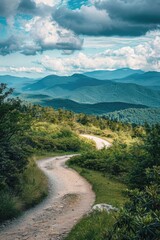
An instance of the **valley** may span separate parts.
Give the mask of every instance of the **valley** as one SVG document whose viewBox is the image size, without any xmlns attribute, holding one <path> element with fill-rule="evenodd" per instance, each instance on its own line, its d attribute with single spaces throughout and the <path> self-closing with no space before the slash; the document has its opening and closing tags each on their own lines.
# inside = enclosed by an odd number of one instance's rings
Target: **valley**
<svg viewBox="0 0 160 240">
<path fill-rule="evenodd" d="M 153 113 L 153 120 L 149 122 L 157 123 L 159 120 L 160 96 L 160 76 L 159 72 L 145 72 L 138 70 L 129 69 L 125 68 L 126 69 L 120 69 L 113 71 L 97 71 L 80 74 L 75 74 L 71 76 L 64 76 L 50 75 L 40 79 L 35 79 L 21 78 L 10 76 L 0 76 L 0 81 L 6 83 L 10 87 L 15 88 L 14 95 L 15 97 L 19 97 L 25 101 L 29 101 L 34 104 L 39 104 L 42 106 L 49 106 L 57 109 L 61 108 L 78 113 L 92 114 L 111 117 L 115 120 L 119 119 L 126 122 L 144 124 Z M 132 111 L 133 113 L 135 108 L 138 115 L 134 117 L 128 117 Z M 113 117 L 117 114 L 121 114 L 121 117 Z M 143 120 L 139 121 L 140 115 L 141 115 Z M 116 112 L 114 114 L 107 114 Z"/>
</svg>

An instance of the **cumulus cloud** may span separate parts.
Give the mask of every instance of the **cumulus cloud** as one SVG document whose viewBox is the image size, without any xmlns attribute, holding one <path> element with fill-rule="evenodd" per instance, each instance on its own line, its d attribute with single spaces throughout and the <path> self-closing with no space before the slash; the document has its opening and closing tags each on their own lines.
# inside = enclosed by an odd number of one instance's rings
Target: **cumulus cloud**
<svg viewBox="0 0 160 240">
<path fill-rule="evenodd" d="M 96 0 L 94 1 L 96 8 L 105 10 L 104 9 L 109 13 L 110 17 L 114 19 L 115 18 L 121 19 L 127 21 L 150 24 L 159 24 L 160 22 L 160 1 L 158 0 L 131 0 L 133 1 L 127 0 Z"/>
<path fill-rule="evenodd" d="M 83 6 L 79 9 L 72 10 L 64 7 L 59 8 L 53 13 L 53 17 L 60 25 L 73 31 L 78 34 L 90 35 L 111 36 L 117 35 L 120 36 L 138 36 L 143 35 L 150 30 L 158 28 L 160 23 L 160 4 L 159 0 L 152 1 L 150 0 L 132 0 L 134 1 L 126 0 L 97 0 L 93 2 L 94 6 Z"/>
<path fill-rule="evenodd" d="M 6 0 L 0 0 L 0 16 L 7 17 L 9 17 L 15 14 L 20 2 L 20 0 L 12 0 L 14 1 Z"/>
<path fill-rule="evenodd" d="M 43 57 L 39 63 L 42 67 L 46 69 L 46 71 L 53 72 L 57 74 L 61 73 L 62 75 L 66 74 L 69 75 L 76 72 L 83 72 L 97 69 L 98 70 L 115 69 L 120 68 L 124 68 L 126 67 L 136 69 L 142 69 L 146 71 L 152 70 L 159 71 L 160 67 L 160 35 L 155 37 L 155 39 L 151 38 L 150 41 L 146 42 L 142 44 L 139 44 L 134 47 L 123 47 L 115 50 L 109 49 L 102 53 L 96 54 L 92 56 L 87 55 L 83 53 L 80 53 L 75 56 L 62 58 L 52 58 L 48 56 Z"/>
<path fill-rule="evenodd" d="M 71 52 L 76 50 L 80 50 L 82 47 L 83 41 L 80 37 L 76 36 L 73 32 L 65 29 L 61 27 L 59 27 L 57 23 L 52 21 L 49 17 L 43 18 L 39 17 L 35 17 L 30 20 L 24 21 L 22 25 L 23 31 L 16 30 L 16 28 L 12 33 L 14 34 L 11 36 L 6 40 L 0 41 L 0 53 L 1 55 L 5 55 L 16 52 L 19 52 L 25 55 L 34 55 L 38 53 L 42 53 L 44 51 L 57 49 Z"/>
<path fill-rule="evenodd" d="M 6 17 L 7 27 L 4 23 L 4 28 L 6 28 L 6 32 L 0 40 L 0 54 L 5 55 L 16 52 L 19 52 L 26 55 L 34 55 L 44 51 L 57 49 L 63 51 L 63 54 L 70 54 L 77 50 L 82 50 L 83 42 L 81 35 L 96 36 L 138 36 L 146 34 L 148 31 L 159 28 L 160 24 L 160 0 L 153 0 L 155 1 L 147 0 L 89 0 L 93 4 L 88 6 L 80 4 L 82 6 L 78 9 L 74 9 L 74 10 L 66 8 L 67 4 L 60 4 L 67 1 L 55 0 L 0 0 L 0 16 Z"/>
<path fill-rule="evenodd" d="M 40 67 L 0 67 L 0 72 L 4 72 L 17 73 L 43 73 L 44 71 L 44 69 Z"/>
</svg>

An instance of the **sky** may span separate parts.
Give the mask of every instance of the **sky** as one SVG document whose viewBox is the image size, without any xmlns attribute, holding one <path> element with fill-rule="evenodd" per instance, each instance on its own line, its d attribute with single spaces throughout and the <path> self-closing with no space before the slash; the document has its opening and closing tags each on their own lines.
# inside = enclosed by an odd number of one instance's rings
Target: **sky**
<svg viewBox="0 0 160 240">
<path fill-rule="evenodd" d="M 146 71 L 160 71 L 160 0 L 81 0 L 0 0 L 0 75 L 7 75 L 24 76 L 37 78 L 51 74 L 64 75 L 71 75 L 74 73 L 80 73 L 97 70 L 112 70 L 122 68 L 140 69 Z"/>
</svg>

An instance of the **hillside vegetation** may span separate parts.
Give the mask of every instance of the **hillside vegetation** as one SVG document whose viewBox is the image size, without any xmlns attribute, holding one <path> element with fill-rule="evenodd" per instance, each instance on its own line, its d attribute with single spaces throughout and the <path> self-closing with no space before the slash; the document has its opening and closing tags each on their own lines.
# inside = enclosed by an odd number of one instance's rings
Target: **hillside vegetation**
<svg viewBox="0 0 160 240">
<path fill-rule="evenodd" d="M 84 104 L 72 101 L 73 100 L 63 99 L 55 99 L 51 100 L 46 100 L 41 103 L 45 106 L 50 106 L 56 109 L 60 109 L 61 108 L 72 111 L 76 113 L 82 113 L 96 115 L 103 115 L 107 113 L 130 108 L 147 108 L 147 106 L 134 104 L 130 104 L 119 102 L 103 102 L 95 104 Z"/>
<path fill-rule="evenodd" d="M 157 124 L 155 123 L 160 123 L 160 108 L 150 108 L 142 109 L 134 108 L 136 109 L 130 108 L 132 109 L 127 109 L 119 111 L 111 112 L 113 113 L 109 113 L 105 116 L 107 117 L 111 120 L 115 121 L 119 121 L 121 122 L 135 124 L 139 125 L 143 125 L 146 123 L 152 125 Z"/>
<path fill-rule="evenodd" d="M 79 156 L 74 157 L 69 161 L 69 165 L 75 169 L 80 168 L 81 175 L 86 177 L 92 184 L 96 193 L 97 199 L 100 199 L 101 203 L 114 204 L 112 205 L 120 207 L 123 202 L 122 193 L 112 199 L 104 197 L 111 192 L 111 194 L 115 192 L 115 188 L 112 184 L 112 190 L 105 184 L 108 178 L 112 180 L 118 181 L 116 185 L 118 186 L 118 183 L 123 183 L 127 185 L 129 189 L 125 192 L 125 197 L 129 199 L 124 205 L 118 213 L 112 213 L 108 214 L 104 212 L 101 213 L 97 212 L 91 214 L 85 218 L 72 230 L 67 239 L 76 240 L 78 235 L 85 240 L 107 240 L 125 240 L 135 239 L 142 240 L 158 240 L 160 237 L 160 179 L 159 175 L 160 171 L 160 126 L 158 125 L 152 127 L 147 127 L 144 133 L 139 137 L 139 141 L 131 144 L 125 144 L 121 142 L 114 142 L 112 146 L 108 149 L 104 149 L 100 151 L 89 151 Z M 103 183 L 99 183 L 103 175 Z M 101 173 L 101 175 L 97 178 L 94 176 Z"/>
</svg>

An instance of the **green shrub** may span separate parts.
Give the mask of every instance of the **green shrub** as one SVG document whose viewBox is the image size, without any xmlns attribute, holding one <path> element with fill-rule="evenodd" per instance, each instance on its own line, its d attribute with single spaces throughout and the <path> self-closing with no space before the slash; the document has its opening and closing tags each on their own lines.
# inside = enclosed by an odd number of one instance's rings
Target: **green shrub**
<svg viewBox="0 0 160 240">
<path fill-rule="evenodd" d="M 22 207 L 22 204 L 20 200 L 12 194 L 6 191 L 0 191 L 0 223 L 4 221 L 15 217 L 19 215 L 21 211 Z"/>
<path fill-rule="evenodd" d="M 110 233 L 105 236 L 105 239 L 112 240 L 128 240 L 132 239 L 143 240 L 160 240 L 160 167 L 155 167 L 152 169 L 148 169 L 146 175 L 146 179 L 147 177 L 149 183 L 143 191 L 136 189 L 137 190 L 128 191 L 128 195 L 130 199 L 120 213 L 113 227 L 111 228 Z"/>
</svg>

